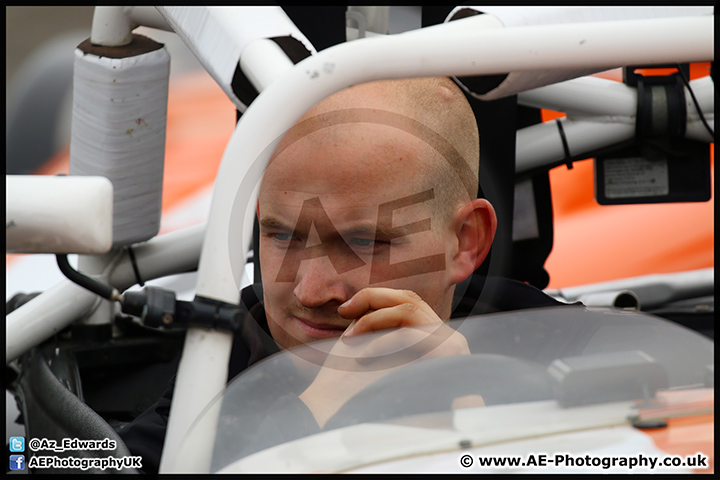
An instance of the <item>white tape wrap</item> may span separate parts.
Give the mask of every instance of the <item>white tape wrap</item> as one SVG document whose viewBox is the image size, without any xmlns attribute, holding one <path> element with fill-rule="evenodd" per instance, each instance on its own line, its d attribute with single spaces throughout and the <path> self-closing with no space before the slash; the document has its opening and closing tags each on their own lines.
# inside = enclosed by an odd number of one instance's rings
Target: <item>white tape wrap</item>
<svg viewBox="0 0 720 480">
<path fill-rule="evenodd" d="M 113 246 L 121 246 L 146 240 L 158 234 L 160 223 L 170 58 L 164 48 L 142 53 L 130 50 L 125 58 L 112 58 L 85 52 L 79 48 L 75 50 L 72 128 L 70 150 L 70 175 L 99 175 L 111 179 L 114 190 Z"/>
<path fill-rule="evenodd" d="M 445 22 L 468 15 L 470 11 L 492 15 L 498 18 L 505 28 L 526 27 L 526 26 L 630 20 L 636 20 L 708 15 L 713 15 L 713 6 L 669 7 L 580 7 L 484 6 L 471 6 L 469 7 L 456 7 L 448 16 Z M 481 100 L 493 100 L 547 85 L 591 74 L 597 73 L 600 69 L 556 70 L 528 70 L 510 72 L 506 77 L 497 76 L 496 83 L 486 83 L 481 87 L 470 79 L 463 79 L 459 81 L 460 86 L 471 95 Z M 582 37 L 577 39 L 580 44 L 585 41 Z M 528 49 L 533 49 L 534 45 L 528 45 Z M 609 31 L 607 36 L 612 36 L 613 32 Z M 619 67 L 623 65 L 615 65 L 611 67 Z"/>
</svg>

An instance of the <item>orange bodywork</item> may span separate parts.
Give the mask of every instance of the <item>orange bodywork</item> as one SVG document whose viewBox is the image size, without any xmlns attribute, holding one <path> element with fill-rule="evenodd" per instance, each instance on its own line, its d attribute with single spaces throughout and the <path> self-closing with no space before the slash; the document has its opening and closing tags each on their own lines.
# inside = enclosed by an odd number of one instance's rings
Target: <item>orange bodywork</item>
<svg viewBox="0 0 720 480">
<path fill-rule="evenodd" d="M 545 264 L 550 277 L 548 288 L 553 289 L 630 277 L 659 273 L 668 273 L 714 267 L 714 144 L 710 144 L 712 198 L 708 202 L 601 206 L 594 199 L 593 163 L 591 159 L 576 162 L 570 171 L 565 165 L 550 170 L 554 223 L 553 248 Z M 691 64 L 690 77 L 694 79 L 709 74 L 710 63 Z M 621 81 L 621 70 L 614 70 L 597 75 L 604 78 Z M 543 110 L 543 122 L 565 114 Z"/>
<path fill-rule="evenodd" d="M 693 469 L 694 473 L 714 474 L 714 412 L 709 414 L 686 417 L 672 418 L 667 420 L 668 426 L 660 429 L 644 430 L 653 440 L 657 447 L 671 455 L 678 455 L 684 457 L 692 456 L 700 452 L 708 457 L 708 468 Z"/>
<path fill-rule="evenodd" d="M 708 468 L 692 469 L 696 473 L 714 473 L 714 389 L 708 388 L 695 390 L 658 392 L 657 400 L 664 406 L 639 412 L 640 416 L 657 417 L 666 419 L 667 427 L 661 428 L 643 429 L 644 433 L 651 437 L 656 446 L 661 450 L 669 454 L 687 457 L 701 453 L 707 456 Z"/>
<path fill-rule="evenodd" d="M 572 171 L 563 165 L 550 171 L 554 224 L 553 248 L 545 264 L 550 276 L 549 288 L 559 288 L 649 274 L 678 272 L 714 266 L 714 202 L 654 204 L 600 206 L 594 199 L 593 160 L 575 162 Z M 710 163 L 714 177 L 714 162 Z M 714 180 L 712 186 L 714 199 Z"/>
</svg>

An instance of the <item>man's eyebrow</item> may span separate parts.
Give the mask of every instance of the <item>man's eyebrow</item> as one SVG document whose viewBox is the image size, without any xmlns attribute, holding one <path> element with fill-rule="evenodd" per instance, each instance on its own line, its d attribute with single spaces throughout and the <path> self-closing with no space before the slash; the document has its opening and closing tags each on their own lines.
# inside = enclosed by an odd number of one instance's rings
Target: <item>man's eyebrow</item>
<svg viewBox="0 0 720 480">
<path fill-rule="evenodd" d="M 348 228 L 339 233 L 346 238 L 361 235 L 370 236 L 376 238 L 383 238 L 390 239 L 406 235 L 407 231 L 406 226 L 402 226 L 390 228 L 379 226 L 373 223 L 363 223 Z M 265 229 L 278 229 L 290 231 L 295 228 L 288 225 L 275 217 L 269 216 L 259 220 L 259 225 Z"/>
<path fill-rule="evenodd" d="M 343 237 L 350 237 L 358 235 L 372 236 L 376 238 L 392 239 L 407 234 L 406 228 L 403 226 L 390 228 L 370 223 L 353 226 L 345 230 L 344 229 Z"/>
<path fill-rule="evenodd" d="M 294 227 L 290 227 L 278 219 L 270 216 L 271 217 L 265 217 L 259 220 L 260 227 L 267 229 L 277 229 L 292 230 Z"/>
</svg>

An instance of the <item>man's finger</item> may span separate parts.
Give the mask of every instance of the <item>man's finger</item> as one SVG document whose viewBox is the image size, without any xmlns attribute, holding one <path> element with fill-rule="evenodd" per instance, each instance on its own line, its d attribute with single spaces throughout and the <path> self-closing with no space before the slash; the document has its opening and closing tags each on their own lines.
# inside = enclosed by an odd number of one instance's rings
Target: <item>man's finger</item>
<svg viewBox="0 0 720 480">
<path fill-rule="evenodd" d="M 369 343 L 365 347 L 357 358 L 357 363 L 364 364 L 381 359 L 389 355 L 394 356 L 397 354 L 403 353 L 405 357 L 404 363 L 416 360 L 422 357 L 437 346 L 440 343 L 433 333 L 416 327 L 411 328 L 401 328 L 387 333 L 374 339 Z"/>
<path fill-rule="evenodd" d="M 380 287 L 370 287 L 361 290 L 354 295 L 350 300 L 342 305 L 338 309 L 338 313 L 345 318 L 359 318 L 367 312 L 371 310 L 378 310 L 396 306 L 405 303 L 412 303 L 420 306 L 429 308 L 419 295 L 414 292 L 407 290 L 402 290 Z"/>
<path fill-rule="evenodd" d="M 344 336 L 348 336 L 388 329 L 410 326 L 421 325 L 438 322 L 437 318 L 428 314 L 419 305 L 412 303 L 401 303 L 401 304 L 373 311 L 359 318 L 356 323 L 345 331 Z"/>
</svg>

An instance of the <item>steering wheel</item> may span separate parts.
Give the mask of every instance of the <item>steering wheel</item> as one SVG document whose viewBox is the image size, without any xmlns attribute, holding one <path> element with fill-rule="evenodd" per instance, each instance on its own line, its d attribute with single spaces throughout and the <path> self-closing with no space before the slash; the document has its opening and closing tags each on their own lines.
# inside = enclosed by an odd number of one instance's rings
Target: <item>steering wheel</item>
<svg viewBox="0 0 720 480">
<path fill-rule="evenodd" d="M 552 399 L 553 395 L 546 369 L 537 364 L 516 358 L 493 354 L 476 354 L 444 357 L 425 360 L 400 369 L 374 382 L 347 401 L 325 425 L 326 430 L 367 422 L 383 421 L 399 417 L 442 411 L 449 411 L 453 400 L 458 397 L 473 394 L 481 395 L 486 406 L 502 404 Z"/>
</svg>

